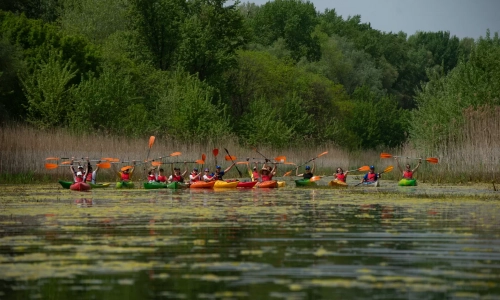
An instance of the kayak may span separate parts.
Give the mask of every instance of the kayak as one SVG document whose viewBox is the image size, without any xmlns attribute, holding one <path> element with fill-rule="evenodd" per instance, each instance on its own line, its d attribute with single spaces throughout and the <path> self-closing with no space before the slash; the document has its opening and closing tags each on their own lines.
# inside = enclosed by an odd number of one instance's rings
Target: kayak
<svg viewBox="0 0 500 300">
<path fill-rule="evenodd" d="M 347 187 L 348 185 L 347 183 L 339 180 L 332 180 L 327 184 L 331 187 L 339 188 L 343 187 Z"/>
<path fill-rule="evenodd" d="M 286 182 L 284 181 L 278 181 L 278 188 L 282 188 L 286 186 Z"/>
<path fill-rule="evenodd" d="M 164 188 L 175 189 L 185 188 L 186 186 L 184 183 L 178 182 L 165 183 L 161 182 L 144 182 L 143 186 L 144 186 L 145 189 L 160 189 Z"/>
<path fill-rule="evenodd" d="M 405 178 L 401 179 L 398 183 L 399 186 L 417 186 L 417 182 L 416 179 L 408 179 Z"/>
<path fill-rule="evenodd" d="M 134 188 L 134 183 L 130 181 L 120 181 L 116 183 L 116 188 Z"/>
<path fill-rule="evenodd" d="M 257 181 L 249 181 L 245 182 L 239 181 L 237 187 L 238 188 L 253 188 L 257 183 Z"/>
<path fill-rule="evenodd" d="M 380 187 L 380 184 L 378 180 L 377 181 L 367 182 L 363 182 L 362 185 L 368 187 Z"/>
<path fill-rule="evenodd" d="M 91 186 L 89 184 L 82 182 L 79 182 L 71 184 L 70 189 L 74 191 L 87 191 L 91 189 Z"/>
<path fill-rule="evenodd" d="M 98 184 L 88 183 L 92 189 L 97 188 L 102 188 L 109 187 L 110 185 L 110 183 L 100 183 Z M 70 189 L 70 186 L 74 183 L 71 181 L 67 181 L 59 180 L 58 182 L 60 183 L 62 187 L 66 189 Z"/>
<path fill-rule="evenodd" d="M 92 183 L 88 183 L 91 187 L 92 189 L 97 188 L 102 188 L 109 187 L 110 185 L 110 183 L 98 183 L 96 184 Z"/>
<path fill-rule="evenodd" d="M 214 185 L 213 188 L 235 188 L 237 187 L 239 182 L 237 181 L 229 181 L 217 180 Z"/>
<path fill-rule="evenodd" d="M 311 179 L 298 179 L 300 180 L 295 180 L 296 186 L 299 187 L 304 187 L 317 186 L 317 183 L 314 181 L 309 180 Z"/>
<path fill-rule="evenodd" d="M 213 188 L 216 182 L 214 181 L 204 182 L 206 181 L 198 181 L 190 184 L 190 188 Z"/>
<path fill-rule="evenodd" d="M 266 181 L 257 183 L 255 186 L 259 188 L 277 188 L 278 186 L 278 182 L 274 180 L 269 180 L 271 181 Z"/>
</svg>

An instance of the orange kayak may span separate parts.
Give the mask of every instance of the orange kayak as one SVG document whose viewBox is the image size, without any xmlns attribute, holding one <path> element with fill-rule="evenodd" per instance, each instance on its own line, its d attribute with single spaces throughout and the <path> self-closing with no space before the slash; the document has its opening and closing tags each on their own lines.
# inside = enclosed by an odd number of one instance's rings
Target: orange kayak
<svg viewBox="0 0 500 300">
<path fill-rule="evenodd" d="M 270 181 L 266 181 L 257 183 L 255 186 L 259 188 L 277 188 L 278 186 L 278 182 L 276 180 L 272 180 Z"/>
<path fill-rule="evenodd" d="M 213 188 L 216 182 L 217 181 L 211 181 L 207 182 L 203 181 L 198 181 L 190 184 L 190 188 Z"/>
</svg>

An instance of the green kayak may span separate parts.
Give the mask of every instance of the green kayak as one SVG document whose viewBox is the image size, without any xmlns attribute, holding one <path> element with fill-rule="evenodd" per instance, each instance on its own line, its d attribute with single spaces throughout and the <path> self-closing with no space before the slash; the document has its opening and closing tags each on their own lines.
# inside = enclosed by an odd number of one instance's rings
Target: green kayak
<svg viewBox="0 0 500 300">
<path fill-rule="evenodd" d="M 405 178 L 401 179 L 398 183 L 399 186 L 417 186 L 417 181 L 414 179 L 408 179 Z"/>
<path fill-rule="evenodd" d="M 110 185 L 110 183 L 97 183 L 99 184 L 88 183 L 91 187 L 92 189 L 97 188 L 102 188 L 109 187 Z M 64 189 L 69 189 L 70 187 L 73 183 L 72 181 L 66 181 L 60 180 L 58 181 Z"/>
<path fill-rule="evenodd" d="M 130 181 L 120 181 L 116 183 L 116 188 L 134 188 L 134 183 Z"/>
<path fill-rule="evenodd" d="M 146 182 L 143 184 L 145 189 L 160 189 L 164 188 L 175 189 L 185 188 L 187 186 L 183 183 L 179 182 L 166 183 L 156 182 Z"/>
<path fill-rule="evenodd" d="M 297 187 L 304 187 L 317 186 L 317 183 L 314 181 L 309 180 L 311 179 L 298 179 L 300 180 L 295 180 L 296 186 Z"/>
</svg>

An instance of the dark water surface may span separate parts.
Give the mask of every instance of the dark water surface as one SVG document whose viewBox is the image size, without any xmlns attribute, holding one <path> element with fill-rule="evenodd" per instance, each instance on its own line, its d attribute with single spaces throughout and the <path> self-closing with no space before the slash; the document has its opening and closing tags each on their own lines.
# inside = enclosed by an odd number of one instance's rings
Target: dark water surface
<svg viewBox="0 0 500 300">
<path fill-rule="evenodd" d="M 340 190 L 322 188 L 310 189 L 292 188 L 213 191 L 133 190 L 97 189 L 87 193 L 72 192 L 54 186 L 0 186 L 0 299 L 277 299 L 500 299 L 500 195 L 485 188 L 469 188 L 426 186 L 398 188 L 391 182 L 384 188 L 367 188 Z"/>
</svg>

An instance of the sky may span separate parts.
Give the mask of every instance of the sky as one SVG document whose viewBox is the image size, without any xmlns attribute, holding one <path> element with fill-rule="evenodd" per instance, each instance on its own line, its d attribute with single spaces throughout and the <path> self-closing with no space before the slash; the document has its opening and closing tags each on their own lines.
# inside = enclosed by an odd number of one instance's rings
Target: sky
<svg viewBox="0 0 500 300">
<path fill-rule="evenodd" d="M 360 15 L 362 23 L 371 23 L 372 28 L 382 31 L 395 33 L 402 31 L 410 35 L 418 31 L 450 31 L 451 35 L 455 35 L 460 38 L 469 37 L 476 39 L 486 34 L 486 29 L 490 29 L 491 33 L 500 32 L 500 0 L 308 0 L 315 5 L 317 11 L 324 12 L 326 8 L 333 9 L 345 19 L 349 16 Z M 259 5 L 265 4 L 269 0 L 241 0 L 241 3 L 250 2 Z"/>
</svg>

